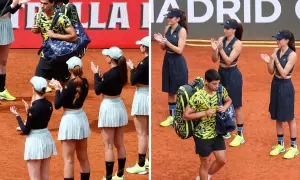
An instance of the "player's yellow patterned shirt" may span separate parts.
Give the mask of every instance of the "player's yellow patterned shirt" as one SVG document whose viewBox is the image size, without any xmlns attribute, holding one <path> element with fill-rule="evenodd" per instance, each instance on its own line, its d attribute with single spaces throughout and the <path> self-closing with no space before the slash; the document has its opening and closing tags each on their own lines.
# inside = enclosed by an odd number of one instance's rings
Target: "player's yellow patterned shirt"
<svg viewBox="0 0 300 180">
<path fill-rule="evenodd" d="M 36 25 L 40 28 L 42 37 L 43 37 L 43 40 L 47 40 L 48 39 L 47 32 L 50 28 L 52 22 L 56 12 L 56 9 L 51 17 L 47 17 L 46 14 L 41 11 L 40 11 L 36 14 L 35 15 L 35 21 Z M 53 32 L 56 33 L 64 35 L 67 34 L 65 30 L 65 29 L 71 25 L 71 23 L 68 17 L 61 13 L 60 12 L 60 16 L 57 22 L 53 27 Z"/>
<path fill-rule="evenodd" d="M 209 105 L 212 109 L 216 109 L 218 97 L 217 96 L 217 92 L 211 95 L 206 92 L 203 88 L 197 92 L 190 98 L 189 103 L 190 107 L 198 112 L 205 111 L 209 109 Z M 216 114 L 214 114 L 210 117 L 206 116 L 201 118 L 200 120 L 197 120 L 194 135 L 199 138 L 204 139 L 211 139 L 217 136 L 218 135 L 215 128 L 216 124 Z M 223 86 L 222 95 L 223 101 L 228 95 L 227 91 Z"/>
</svg>

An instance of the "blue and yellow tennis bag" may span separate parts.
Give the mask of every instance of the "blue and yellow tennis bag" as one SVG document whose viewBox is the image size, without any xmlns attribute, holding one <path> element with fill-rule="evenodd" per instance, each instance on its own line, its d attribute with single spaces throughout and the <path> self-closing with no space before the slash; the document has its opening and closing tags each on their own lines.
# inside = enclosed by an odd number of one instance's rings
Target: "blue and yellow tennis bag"
<svg viewBox="0 0 300 180">
<path fill-rule="evenodd" d="M 194 81 L 188 84 L 181 86 L 177 92 L 176 99 L 176 110 L 175 117 L 173 122 L 173 126 L 177 135 L 182 139 L 187 139 L 192 136 L 193 136 L 194 130 L 195 125 L 196 127 L 195 121 L 189 120 L 183 120 L 183 114 L 187 105 L 188 105 L 189 101 L 193 94 L 204 87 L 204 82 L 203 78 L 199 77 L 197 77 Z"/>
</svg>

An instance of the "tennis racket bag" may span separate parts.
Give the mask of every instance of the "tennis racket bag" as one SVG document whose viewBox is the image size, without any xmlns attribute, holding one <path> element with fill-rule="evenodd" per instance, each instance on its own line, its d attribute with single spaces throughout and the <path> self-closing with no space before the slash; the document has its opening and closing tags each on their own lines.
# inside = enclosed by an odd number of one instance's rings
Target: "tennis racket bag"
<svg viewBox="0 0 300 180">
<path fill-rule="evenodd" d="M 204 87 L 204 82 L 203 78 L 199 77 L 197 77 L 194 81 L 188 84 L 181 86 L 177 92 L 176 99 L 176 110 L 175 117 L 173 122 L 173 126 L 176 133 L 181 139 L 187 139 L 192 136 L 193 136 L 194 131 L 194 127 L 196 126 L 195 122 L 191 120 L 185 121 L 187 120 L 183 120 L 183 114 L 187 105 L 188 105 L 189 101 L 193 94 Z"/>
</svg>

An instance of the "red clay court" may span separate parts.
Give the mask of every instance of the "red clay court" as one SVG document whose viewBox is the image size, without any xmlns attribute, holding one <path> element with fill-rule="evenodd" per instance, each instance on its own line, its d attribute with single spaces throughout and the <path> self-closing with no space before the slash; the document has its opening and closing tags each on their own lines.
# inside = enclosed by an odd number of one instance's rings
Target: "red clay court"
<svg viewBox="0 0 300 180">
<path fill-rule="evenodd" d="M 26 117 L 24 105 L 21 100 L 23 99 L 30 103 L 32 92 L 32 87 L 29 81 L 32 76 L 34 76 L 36 66 L 38 62 L 39 58 L 37 54 L 38 49 L 12 49 L 9 54 L 7 69 L 7 79 L 6 87 L 12 95 L 17 97 L 17 101 L 12 102 L 2 101 L 2 105 L 0 105 L 0 129 L 1 133 L 0 140 L 1 144 L 0 149 L 0 179 L 11 180 L 24 180 L 29 179 L 26 163 L 24 160 L 24 154 L 25 136 L 21 136 L 20 132 L 16 131 L 17 122 L 14 116 L 10 113 L 9 108 L 12 104 L 16 106 L 24 121 Z M 90 87 L 88 96 L 83 108 L 87 115 L 89 120 L 91 130 L 91 134 L 88 140 L 88 151 L 91 168 L 91 180 L 102 179 L 105 175 L 105 171 L 104 148 L 102 144 L 102 140 L 99 127 L 97 127 L 98 123 L 98 116 L 100 104 L 102 97 L 95 95 L 93 88 L 93 74 L 89 67 L 92 60 L 95 64 L 98 64 L 102 74 L 109 69 L 109 65 L 105 62 L 100 49 L 89 49 L 83 60 L 84 66 L 84 76 L 88 79 Z M 133 166 L 138 159 L 137 150 L 137 137 L 132 115 L 130 116 L 132 102 L 135 90 L 135 87 L 128 85 L 123 89 L 121 96 L 124 101 L 129 117 L 129 123 L 125 128 L 125 132 L 124 136 L 127 153 L 127 158 L 126 167 Z M 50 179 L 56 180 L 63 179 L 63 158 L 61 152 L 61 148 L 60 141 L 57 140 L 60 121 L 63 113 L 62 109 L 54 111 L 48 127 L 55 141 L 58 155 L 52 157 L 50 169 Z M 143 58 L 138 49 L 124 49 L 123 51 L 125 56 L 133 61 L 135 65 Z M 143 180 L 148 179 L 148 175 L 132 175 L 125 172 L 126 179 Z M 75 160 L 75 179 L 80 179 L 79 163 Z M 55 94 L 54 90 L 45 96 L 53 102 Z M 115 160 L 114 172 L 116 172 L 118 165 L 116 155 Z"/>
<path fill-rule="evenodd" d="M 245 124 L 244 129 L 245 143 L 239 147 L 228 147 L 233 138 L 226 140 L 227 148 L 227 164 L 216 174 L 210 179 L 215 180 L 268 180 L 272 179 L 281 180 L 300 180 L 300 175 L 299 170 L 300 164 L 299 157 L 289 160 L 283 159 L 283 154 L 276 157 L 270 157 L 269 153 L 273 145 L 277 143 L 275 126 L 275 122 L 270 119 L 268 110 L 270 94 L 270 88 L 272 77 L 268 72 L 266 63 L 260 59 L 260 53 L 272 54 L 274 48 L 244 47 L 239 60 L 238 65 L 243 76 L 243 111 L 245 115 Z M 152 180 L 159 180 L 171 179 L 182 180 L 193 180 L 198 176 L 199 158 L 195 153 L 195 148 L 193 138 L 186 140 L 181 140 L 175 133 L 171 126 L 167 127 L 160 127 L 158 124 L 168 116 L 167 93 L 163 93 L 161 89 L 162 77 L 162 68 L 164 52 L 159 47 L 157 43 L 153 41 L 152 46 L 152 148 Z M 189 81 L 191 81 L 197 76 L 204 76 L 205 71 L 210 68 L 218 69 L 218 63 L 214 64 L 211 59 L 211 47 L 192 47 L 186 46 L 183 52 L 187 62 L 189 70 Z M 300 57 L 298 53 L 298 60 L 292 78 L 295 89 L 296 96 L 295 105 L 295 115 L 296 121 L 300 116 L 300 112 L 296 110 L 300 108 Z M 286 147 L 290 147 L 290 139 L 287 122 L 286 122 L 284 139 Z M 299 120 L 297 126 L 299 131 L 300 124 Z"/>
</svg>

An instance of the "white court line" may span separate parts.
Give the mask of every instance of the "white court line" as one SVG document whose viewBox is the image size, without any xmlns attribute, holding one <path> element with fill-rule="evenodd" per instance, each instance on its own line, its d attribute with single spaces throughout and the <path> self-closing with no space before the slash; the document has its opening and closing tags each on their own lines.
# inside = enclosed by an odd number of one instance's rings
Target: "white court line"
<svg viewBox="0 0 300 180">
<path fill-rule="evenodd" d="M 276 44 L 276 41 L 275 40 L 271 41 L 248 41 L 246 40 L 241 42 L 248 44 L 246 43 L 253 44 Z M 212 41 L 210 40 L 194 39 L 188 39 L 185 41 L 190 42 L 200 42 L 209 43 Z M 300 41 L 295 41 L 296 45 L 298 43 L 300 43 Z"/>
<path fill-rule="evenodd" d="M 275 45 L 271 45 L 255 44 L 243 44 L 243 47 L 261 47 L 272 48 L 276 47 L 275 48 L 279 46 Z M 209 44 L 198 44 L 186 43 L 187 46 L 200 47 L 211 47 L 211 45 Z M 295 46 L 296 48 L 300 48 L 300 46 Z"/>
</svg>

